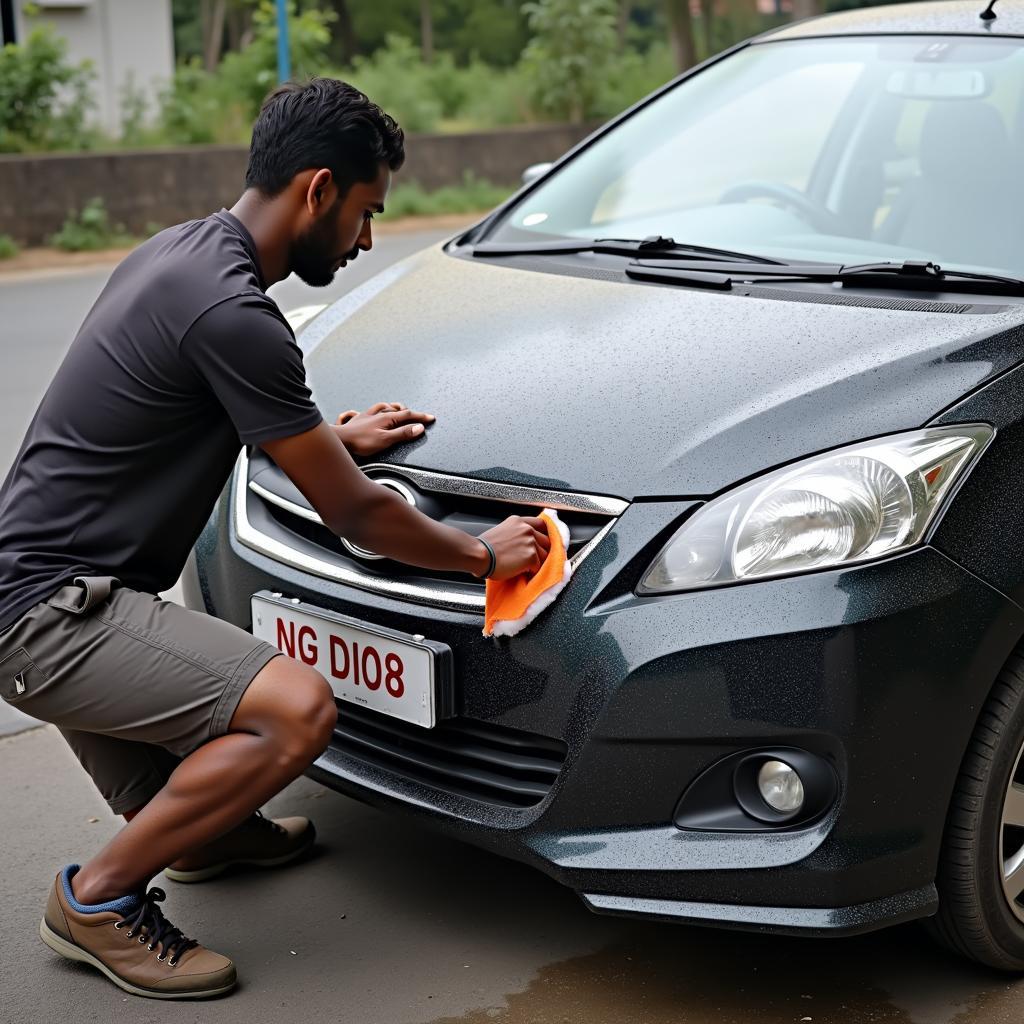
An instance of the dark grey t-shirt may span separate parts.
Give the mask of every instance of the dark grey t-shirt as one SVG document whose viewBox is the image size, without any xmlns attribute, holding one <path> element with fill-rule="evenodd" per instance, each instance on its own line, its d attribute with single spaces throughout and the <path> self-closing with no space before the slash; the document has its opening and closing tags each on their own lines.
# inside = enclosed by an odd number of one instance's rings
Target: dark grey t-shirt
<svg viewBox="0 0 1024 1024">
<path fill-rule="evenodd" d="M 91 310 L 43 398 L 0 492 L 0 631 L 76 575 L 113 575 L 134 589 L 155 593 L 174 584 L 228 477 L 241 447 L 310 430 L 322 420 L 306 384 L 301 352 L 278 307 L 265 294 L 254 243 L 242 224 L 225 210 L 210 217 L 167 229 L 143 244 L 119 265 Z"/>
</svg>

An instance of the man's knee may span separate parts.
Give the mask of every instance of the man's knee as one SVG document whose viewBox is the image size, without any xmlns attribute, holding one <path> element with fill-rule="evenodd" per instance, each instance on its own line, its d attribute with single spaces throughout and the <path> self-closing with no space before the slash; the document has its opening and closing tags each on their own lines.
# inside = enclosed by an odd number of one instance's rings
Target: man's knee
<svg viewBox="0 0 1024 1024">
<path fill-rule="evenodd" d="M 337 710 L 333 693 L 325 678 L 314 669 L 290 658 L 283 656 L 274 659 L 257 675 L 239 706 L 239 713 L 231 724 L 244 729 L 249 718 L 254 719 L 259 725 L 258 731 L 269 735 L 278 745 L 282 757 L 308 762 L 320 754 L 328 744 L 337 721 Z M 249 701 L 250 692 L 254 699 Z"/>
</svg>

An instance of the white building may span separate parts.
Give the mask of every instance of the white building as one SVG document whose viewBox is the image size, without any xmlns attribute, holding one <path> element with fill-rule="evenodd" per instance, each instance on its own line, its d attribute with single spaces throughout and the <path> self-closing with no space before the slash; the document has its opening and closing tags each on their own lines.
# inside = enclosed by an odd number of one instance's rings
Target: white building
<svg viewBox="0 0 1024 1024">
<path fill-rule="evenodd" d="M 34 0 L 35 15 L 26 16 L 24 0 L 0 0 L 0 34 L 5 42 L 22 41 L 36 24 L 48 23 L 67 41 L 69 58 L 74 64 L 86 59 L 91 60 L 95 73 L 93 96 L 96 102 L 94 117 L 102 128 L 112 134 L 119 134 L 122 122 L 121 102 L 126 86 L 143 93 L 152 109 L 155 95 L 172 78 L 174 63 L 171 0 Z"/>
</svg>

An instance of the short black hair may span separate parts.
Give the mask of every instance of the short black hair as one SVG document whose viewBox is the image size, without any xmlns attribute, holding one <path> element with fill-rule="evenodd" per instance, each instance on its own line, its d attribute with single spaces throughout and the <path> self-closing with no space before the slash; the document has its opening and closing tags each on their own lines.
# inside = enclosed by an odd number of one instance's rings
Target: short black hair
<svg viewBox="0 0 1024 1024">
<path fill-rule="evenodd" d="M 314 78 L 304 83 L 285 83 L 271 93 L 264 102 L 253 129 L 245 187 L 257 189 L 269 197 L 282 192 L 297 174 L 314 167 L 330 168 L 342 195 L 356 182 L 371 182 L 376 179 L 382 162 L 395 172 L 405 162 L 404 133 L 395 120 L 354 86 L 336 79 Z"/>
</svg>

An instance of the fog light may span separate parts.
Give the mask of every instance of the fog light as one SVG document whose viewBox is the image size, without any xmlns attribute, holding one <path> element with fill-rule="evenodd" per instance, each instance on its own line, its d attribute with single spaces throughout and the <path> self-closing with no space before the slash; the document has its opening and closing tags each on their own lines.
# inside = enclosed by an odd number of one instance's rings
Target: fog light
<svg viewBox="0 0 1024 1024">
<path fill-rule="evenodd" d="M 798 813 L 804 804 L 804 787 L 798 772 L 789 765 L 779 760 L 767 760 L 760 768 L 757 778 L 758 789 L 762 798 L 768 806 L 778 813 L 789 815 Z"/>
</svg>

